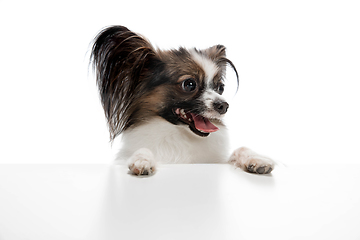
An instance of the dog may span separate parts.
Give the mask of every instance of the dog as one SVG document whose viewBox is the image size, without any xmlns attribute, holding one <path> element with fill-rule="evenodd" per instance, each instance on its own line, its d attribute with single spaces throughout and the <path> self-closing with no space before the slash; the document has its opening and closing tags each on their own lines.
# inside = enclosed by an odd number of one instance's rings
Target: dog
<svg viewBox="0 0 360 240">
<path fill-rule="evenodd" d="M 111 26 L 102 30 L 95 38 L 92 46 L 91 61 L 95 72 L 101 100 L 109 128 L 111 142 L 121 134 L 123 145 L 116 159 L 127 161 L 131 173 L 135 175 L 151 175 L 156 172 L 158 163 L 224 163 L 228 162 L 250 173 L 265 174 L 271 173 L 274 168 L 274 161 L 269 158 L 260 155 L 245 147 L 239 148 L 229 155 L 227 130 L 223 122 L 223 118 L 229 107 L 223 95 L 225 84 L 225 72 L 228 65 L 235 73 L 239 84 L 238 73 L 234 65 L 226 56 L 226 48 L 222 45 L 216 45 L 203 50 L 182 48 L 169 50 L 155 49 L 147 39 L 123 26 Z"/>
</svg>

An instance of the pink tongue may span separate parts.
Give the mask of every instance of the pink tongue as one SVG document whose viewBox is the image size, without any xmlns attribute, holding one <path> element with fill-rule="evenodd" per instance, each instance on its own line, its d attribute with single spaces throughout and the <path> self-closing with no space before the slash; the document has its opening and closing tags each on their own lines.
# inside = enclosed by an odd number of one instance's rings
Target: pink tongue
<svg viewBox="0 0 360 240">
<path fill-rule="evenodd" d="M 208 119 L 198 115 L 190 113 L 191 114 L 194 121 L 195 127 L 195 128 L 204 132 L 210 133 L 219 130 L 219 128 L 218 128 L 209 121 Z"/>
</svg>

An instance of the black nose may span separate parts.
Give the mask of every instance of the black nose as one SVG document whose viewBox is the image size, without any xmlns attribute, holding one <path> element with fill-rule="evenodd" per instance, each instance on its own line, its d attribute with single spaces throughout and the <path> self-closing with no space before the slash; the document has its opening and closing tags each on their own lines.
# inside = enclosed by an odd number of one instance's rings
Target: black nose
<svg viewBox="0 0 360 240">
<path fill-rule="evenodd" d="M 227 102 L 214 102 L 213 105 L 214 109 L 221 114 L 225 114 L 227 112 L 229 105 Z"/>
</svg>

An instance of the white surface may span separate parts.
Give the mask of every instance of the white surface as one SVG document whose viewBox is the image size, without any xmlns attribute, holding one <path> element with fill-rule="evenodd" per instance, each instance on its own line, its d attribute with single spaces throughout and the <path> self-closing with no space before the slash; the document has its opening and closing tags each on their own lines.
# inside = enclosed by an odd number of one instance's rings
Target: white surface
<svg viewBox="0 0 360 240">
<path fill-rule="evenodd" d="M 100 1 L 70 0 L 55 1 L 35 0 L 0 1 L 0 27 L 1 31 L 0 58 L 0 133 L 0 163 L 109 163 L 113 155 L 103 111 L 98 96 L 94 78 L 88 68 L 90 44 L 95 35 L 105 26 L 121 24 L 145 36 L 159 48 L 176 48 L 180 46 L 204 48 L 220 43 L 227 47 L 229 57 L 237 67 L 240 75 L 240 87 L 237 96 L 231 101 L 227 119 L 234 147 L 246 146 L 260 153 L 289 164 L 296 163 L 360 163 L 360 115 L 359 106 L 360 70 L 360 0 L 308 0 L 298 1 L 270 0 L 236 1 L 231 0 L 213 1 L 183 0 L 175 5 L 165 0 L 114 1 L 104 0 Z M 234 82 L 234 73 L 228 72 L 229 82 Z M 118 144 L 113 144 L 114 151 L 118 148 Z"/>
<path fill-rule="evenodd" d="M 309 239 L 320 240 L 337 239 L 360 240 L 360 177 L 358 173 L 360 165 L 297 165 L 286 167 L 278 166 L 271 176 L 261 176 L 246 173 L 229 165 L 162 165 L 154 176 L 138 178 L 128 174 L 128 170 L 123 166 L 93 165 L 0 165 L 0 240 L 76 240 L 155 239 L 163 240 L 204 239 L 278 239 Z"/>
</svg>

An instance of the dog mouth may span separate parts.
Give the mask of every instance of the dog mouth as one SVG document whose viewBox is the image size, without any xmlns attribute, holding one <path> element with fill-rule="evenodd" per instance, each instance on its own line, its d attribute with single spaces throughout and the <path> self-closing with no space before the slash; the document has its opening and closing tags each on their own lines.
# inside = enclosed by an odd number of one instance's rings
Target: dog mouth
<svg viewBox="0 0 360 240">
<path fill-rule="evenodd" d="M 217 128 L 213 123 L 211 123 L 209 119 L 198 114 L 195 114 L 190 112 L 183 109 L 178 108 L 174 110 L 174 112 L 179 118 L 183 123 L 187 124 L 192 131 L 196 134 L 202 137 L 207 137 L 210 133 L 215 132 L 219 130 L 218 126 Z"/>
</svg>

